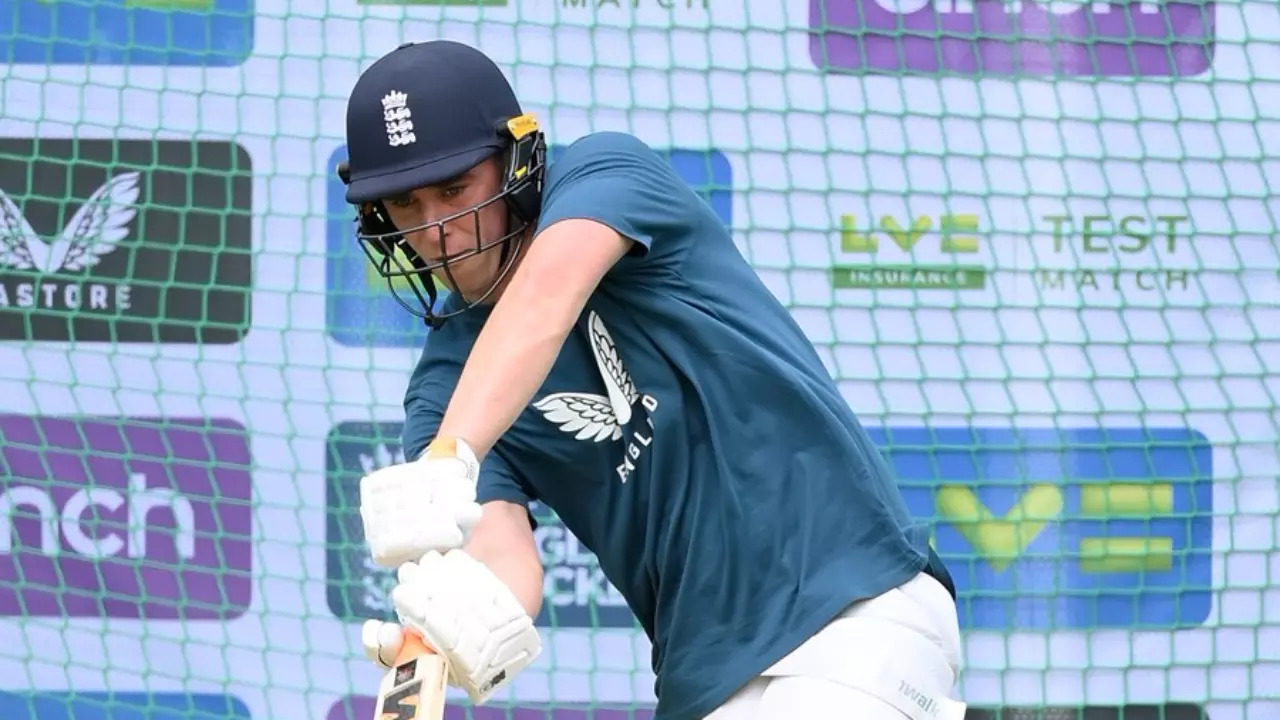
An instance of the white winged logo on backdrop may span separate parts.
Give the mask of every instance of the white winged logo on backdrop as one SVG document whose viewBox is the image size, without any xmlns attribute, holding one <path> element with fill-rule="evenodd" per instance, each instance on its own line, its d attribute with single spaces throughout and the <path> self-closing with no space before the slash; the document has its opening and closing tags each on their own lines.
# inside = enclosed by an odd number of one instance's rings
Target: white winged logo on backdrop
<svg viewBox="0 0 1280 720">
<path fill-rule="evenodd" d="M 46 242 L 37 235 L 14 202 L 0 189 L 0 267 L 46 273 L 82 271 L 97 265 L 101 258 L 116 249 L 119 242 L 128 235 L 128 227 L 137 213 L 136 203 L 139 196 L 139 172 L 130 172 L 111 178 L 80 207 L 58 236 Z"/>
<path fill-rule="evenodd" d="M 563 432 L 575 434 L 576 439 L 598 442 L 619 439 L 622 435 L 622 429 L 631 419 L 634 405 L 640 396 L 617 351 L 615 343 L 596 312 L 591 310 L 588 321 L 588 327 L 592 350 L 606 389 L 607 396 L 577 392 L 565 392 L 548 395 L 534 404 L 547 420 L 558 425 Z"/>
</svg>

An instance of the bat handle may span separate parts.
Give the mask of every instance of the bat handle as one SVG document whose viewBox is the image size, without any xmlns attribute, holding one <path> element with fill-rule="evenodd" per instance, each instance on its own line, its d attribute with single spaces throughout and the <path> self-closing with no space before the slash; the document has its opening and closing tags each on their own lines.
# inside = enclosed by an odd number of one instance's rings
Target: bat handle
<svg viewBox="0 0 1280 720">
<path fill-rule="evenodd" d="M 448 683 L 449 669 L 445 659 L 428 646 L 417 632 L 406 628 L 403 632 L 403 641 L 402 646 L 396 657 L 396 667 L 413 660 L 421 658 L 435 658 L 433 679 L 430 683 L 432 691 L 442 704 Z"/>
<path fill-rule="evenodd" d="M 424 720 L 443 720 L 449 673 L 445 658 L 431 650 L 417 632 L 402 628 L 402 644 L 395 658 L 395 665 L 386 672 L 381 685 L 375 709 L 374 720 L 385 720 L 389 718 L 420 718 Z"/>
<path fill-rule="evenodd" d="M 435 654 L 433 650 L 427 646 L 421 637 L 417 632 L 407 629 L 403 631 L 403 641 L 402 646 L 395 659 L 395 665 L 398 666 L 402 664 L 418 657 Z"/>
</svg>

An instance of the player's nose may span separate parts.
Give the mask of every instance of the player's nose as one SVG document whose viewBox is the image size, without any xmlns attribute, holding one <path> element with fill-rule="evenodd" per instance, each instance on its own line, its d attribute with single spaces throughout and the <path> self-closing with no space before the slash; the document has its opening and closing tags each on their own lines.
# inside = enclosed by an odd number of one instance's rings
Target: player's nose
<svg viewBox="0 0 1280 720">
<path fill-rule="evenodd" d="M 406 238 L 416 254 L 428 262 L 434 262 L 443 255 L 444 244 L 440 232 L 440 228 L 432 226 L 406 235 Z"/>
<path fill-rule="evenodd" d="M 446 207 L 439 199 L 432 197 L 430 193 L 418 192 L 415 205 L 419 213 L 419 222 L 424 226 L 434 226 L 447 217 Z M 438 233 L 440 228 L 432 228 Z"/>
<path fill-rule="evenodd" d="M 411 243 L 419 254 L 425 257 L 436 257 L 441 254 L 447 232 L 447 226 L 439 222 L 447 215 L 439 203 L 426 198 L 419 197 L 414 207 L 417 211 L 417 216 L 414 223 L 416 230 L 407 234 Z"/>
</svg>

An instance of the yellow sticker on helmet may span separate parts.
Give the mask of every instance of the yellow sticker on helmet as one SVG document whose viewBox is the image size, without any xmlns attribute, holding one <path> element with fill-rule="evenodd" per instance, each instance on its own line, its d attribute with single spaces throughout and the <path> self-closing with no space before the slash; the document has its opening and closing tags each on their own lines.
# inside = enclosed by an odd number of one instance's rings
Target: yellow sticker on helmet
<svg viewBox="0 0 1280 720">
<path fill-rule="evenodd" d="M 518 140 L 531 133 L 536 132 L 538 128 L 538 123 L 532 114 L 523 114 L 507 120 L 507 127 L 513 138 Z"/>
</svg>

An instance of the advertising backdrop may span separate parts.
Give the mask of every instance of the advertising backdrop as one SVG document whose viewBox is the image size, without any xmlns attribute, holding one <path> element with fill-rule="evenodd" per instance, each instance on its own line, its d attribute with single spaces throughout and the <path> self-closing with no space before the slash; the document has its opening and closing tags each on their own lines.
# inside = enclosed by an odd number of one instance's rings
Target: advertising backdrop
<svg viewBox="0 0 1280 720">
<path fill-rule="evenodd" d="M 361 70 L 402 42 L 444 37 L 476 44 L 497 60 L 558 150 L 591 131 L 630 131 L 659 151 L 731 228 L 740 249 L 801 325 L 898 475 L 911 512 L 926 521 L 959 586 L 966 666 L 955 693 L 973 705 L 971 719 L 1272 720 L 1280 715 L 1280 19 L 1274 2 L 1011 0 L 404 0 L 0 0 L 0 717 L 172 720 L 368 717 L 380 674 L 360 652 L 360 620 L 388 616 L 388 573 L 370 563 L 358 517 L 358 477 L 401 458 L 402 395 L 427 329 L 396 304 L 359 249 L 333 167 L 345 156 L 345 98 Z M 648 718 L 654 701 L 648 642 L 592 555 L 545 507 L 537 507 L 547 603 L 538 619 L 547 652 L 484 709 L 470 714 L 456 694 L 449 718 L 574 720 Z"/>
</svg>

